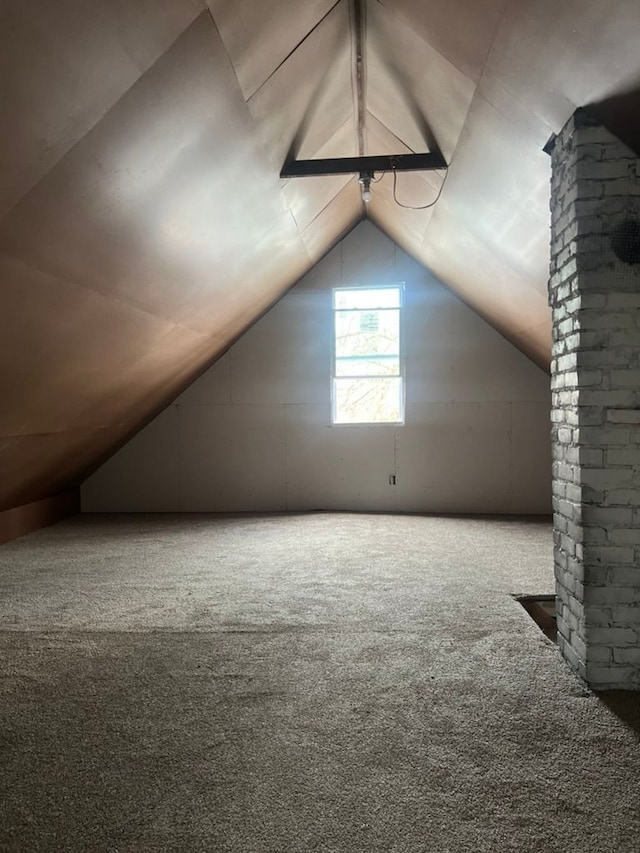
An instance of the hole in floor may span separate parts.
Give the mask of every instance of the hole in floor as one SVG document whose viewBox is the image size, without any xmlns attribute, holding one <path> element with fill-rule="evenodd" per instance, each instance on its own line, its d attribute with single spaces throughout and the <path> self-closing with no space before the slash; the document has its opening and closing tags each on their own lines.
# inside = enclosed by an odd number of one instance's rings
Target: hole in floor
<svg viewBox="0 0 640 853">
<path fill-rule="evenodd" d="M 529 595 L 525 596 L 516 596 L 516 599 L 523 607 L 547 637 L 554 642 L 557 642 L 556 612 L 555 596 L 551 595 Z"/>
</svg>

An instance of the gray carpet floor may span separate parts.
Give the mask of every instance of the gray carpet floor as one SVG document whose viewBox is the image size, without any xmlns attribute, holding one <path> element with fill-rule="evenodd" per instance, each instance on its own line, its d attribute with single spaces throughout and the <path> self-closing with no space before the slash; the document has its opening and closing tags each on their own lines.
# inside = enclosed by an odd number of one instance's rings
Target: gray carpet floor
<svg viewBox="0 0 640 853">
<path fill-rule="evenodd" d="M 0 547 L 0 749 L 0 851 L 211 851 L 223 853 L 460 853 L 465 851 L 628 852 L 640 851 L 640 744 L 635 703 L 609 696 L 606 701 L 584 690 L 512 595 L 553 592 L 551 533 L 548 522 L 320 513 L 258 517 L 172 516 L 82 516 Z"/>
</svg>

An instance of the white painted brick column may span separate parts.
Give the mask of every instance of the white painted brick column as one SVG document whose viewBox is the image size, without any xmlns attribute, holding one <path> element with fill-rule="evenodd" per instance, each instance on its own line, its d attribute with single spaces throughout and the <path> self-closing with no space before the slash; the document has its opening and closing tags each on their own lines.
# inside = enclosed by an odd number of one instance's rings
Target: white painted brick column
<svg viewBox="0 0 640 853">
<path fill-rule="evenodd" d="M 551 250 L 550 304 L 553 312 L 552 399 L 554 542 L 559 647 L 571 667 L 594 689 L 640 689 L 640 262 L 640 161 L 630 149 L 579 109 L 552 143 Z"/>
</svg>

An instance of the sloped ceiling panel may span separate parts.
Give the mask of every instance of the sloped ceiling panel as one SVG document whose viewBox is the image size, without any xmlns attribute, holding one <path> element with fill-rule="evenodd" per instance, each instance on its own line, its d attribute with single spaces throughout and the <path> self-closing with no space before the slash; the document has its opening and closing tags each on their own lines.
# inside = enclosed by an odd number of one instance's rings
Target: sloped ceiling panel
<svg viewBox="0 0 640 853">
<path fill-rule="evenodd" d="M 354 176 L 338 194 L 322 211 L 304 231 L 302 235 L 306 247 L 313 264 L 317 263 L 329 250 L 335 243 L 349 232 L 354 224 L 354 211 L 360 211 L 361 205 L 361 192 L 357 180 Z"/>
<path fill-rule="evenodd" d="M 462 299 L 495 326 L 499 326 L 504 335 L 543 367 L 548 363 L 550 350 L 550 320 L 545 297 L 527 280 L 518 275 L 502 258 L 456 220 L 444 205 L 435 211 L 429 225 L 429 239 L 422 244 L 421 255 L 443 282 L 449 284 Z M 452 251 L 451 239 L 455 233 L 455 244 Z"/>
<path fill-rule="evenodd" d="M 141 62 L 99 101 L 100 87 L 92 109 L 51 159 L 41 161 L 18 186 L 23 194 L 0 220 L 0 273 L 3 285 L 0 345 L 2 410 L 0 418 L 0 509 L 38 499 L 78 481 L 170 400 L 362 216 L 359 194 L 334 185 L 298 223 L 289 208 L 259 114 L 252 115 L 209 10 L 197 15 L 197 4 L 186 3 L 183 18 L 175 21 L 176 4 L 165 2 L 152 9 L 161 19 L 157 62 L 151 54 L 153 26 L 140 43 Z M 99 2 L 71 7 L 75 26 L 60 27 L 60 52 L 64 54 L 64 32 L 72 32 L 65 47 L 76 51 L 73 33 L 90 30 Z M 49 88 L 58 93 L 57 112 L 70 114 L 78 106 L 73 86 L 60 88 L 55 73 Z M 328 19 L 327 63 L 349 45 L 348 38 Z M 334 128 L 324 125 L 322 140 L 327 145 L 350 117 L 342 104 Z M 121 29 L 136 47 L 131 5 L 122 4 Z M 71 76 L 82 77 L 90 63 L 89 53 L 75 60 Z M 268 81 L 288 74 L 295 50 Z M 117 41 L 110 45 L 114 63 L 122 64 Z M 166 16 L 174 27 L 185 26 L 168 38 Z M 47 116 L 34 116 L 33 124 L 46 126 Z M 325 74 L 311 87 L 320 95 Z M 43 75 L 37 87 L 48 87 Z"/>
<path fill-rule="evenodd" d="M 492 5 L 486 18 L 479 5 L 462 4 L 467 19 L 478 19 L 478 29 L 464 25 L 458 41 L 451 39 L 442 31 L 437 3 L 431 19 L 424 14 L 427 4 L 416 4 L 413 20 L 418 26 L 409 26 L 409 3 L 369 2 L 369 49 L 373 57 L 372 104 L 384 88 L 384 75 L 404 96 L 383 99 L 370 110 L 412 150 L 427 150 L 436 143 L 450 165 L 437 206 L 427 207 L 437 197 L 444 173 L 437 176 L 398 175 L 394 199 L 392 181 L 387 175 L 374 189 L 371 217 L 407 250 L 426 264 L 470 305 L 537 362 L 546 367 L 549 357 L 549 311 L 547 306 L 549 161 L 542 148 L 552 130 L 534 118 L 495 83 L 490 87 L 478 73 L 489 54 L 500 19 L 498 4 Z M 426 128 L 421 140 L 407 125 Z M 490 94 L 499 106 L 494 106 L 483 94 Z M 467 61 L 460 54 L 466 44 Z M 426 209 L 407 210 L 403 205 Z M 390 31 L 395 38 L 385 40 Z"/>
<path fill-rule="evenodd" d="M 356 131 L 352 85 L 352 66 L 349 3 L 343 1 L 333 6 L 299 45 L 294 53 L 270 75 L 247 102 L 265 149 L 269 155 L 273 170 L 277 174 L 286 160 L 319 157 L 338 157 L 356 154 Z M 350 180 L 349 176 L 331 176 L 283 181 L 282 186 L 286 202 L 301 232 L 305 231 L 314 219 L 319 216 Z M 355 209 L 362 213 L 360 202 L 354 195 Z"/>
<path fill-rule="evenodd" d="M 225 338 L 236 333 L 232 311 L 227 315 L 226 300 L 235 300 L 235 288 L 229 281 L 230 266 L 235 285 L 240 284 L 246 245 L 255 246 L 279 222 L 288 227 L 291 218 L 281 196 L 279 184 L 254 138 L 252 123 L 243 103 L 233 96 L 232 71 L 225 61 L 208 14 L 204 13 L 90 133 L 0 222 L 0 250 L 32 264 L 50 274 L 95 290 L 106 298 L 119 300 L 149 314 Z M 221 311 L 230 329 L 221 328 Z"/>
<path fill-rule="evenodd" d="M 290 179 L 283 183 L 283 191 L 289 207 L 299 228 L 304 230 L 325 208 L 337 194 L 354 178 L 350 175 L 340 175 L 336 176 L 323 176 L 311 177 L 303 180 Z M 315 153 L 318 158 L 357 156 L 355 128 L 352 114 L 325 145 Z"/>
<path fill-rule="evenodd" d="M 373 0 L 379 5 L 387 9 L 406 23 L 430 45 L 471 81 L 477 82 L 481 75 L 507 0 Z"/>
<path fill-rule="evenodd" d="M 417 34 L 414 28 L 410 26 L 377 2 L 370 2 L 367 7 L 367 73 L 366 96 L 368 110 L 408 146 L 413 151 L 434 150 L 434 142 L 447 161 L 451 160 L 460 136 L 475 90 L 475 83 L 467 78 L 446 58 Z"/>
<path fill-rule="evenodd" d="M 208 4 L 234 68 L 245 100 L 249 99 L 301 44 L 308 39 L 313 32 L 334 7 L 344 4 L 331 0 L 279 0 L 275 2 L 257 2 L 253 0 L 208 0 Z M 318 56 L 318 65 L 324 57 Z M 348 38 L 348 29 L 343 35 Z"/>
<path fill-rule="evenodd" d="M 54 277 L 6 256 L 0 258 L 0 271 L 3 283 L 3 304 L 6 310 L 0 344 L 6 364 L 15 353 L 10 386 L 5 389 L 10 395 L 11 405 L 2 407 L 0 414 L 0 432 L 5 435 L 57 432 L 69 428 L 101 397 L 120 382 L 122 374 L 158 348 L 171 349 L 173 357 L 186 357 L 203 343 L 203 336 L 143 311 L 132 309 L 121 301 L 107 299 L 85 287 Z M 103 426 L 108 420 L 93 422 L 91 426 Z M 55 375 L 51 370 L 52 360 L 55 365 Z"/>
<path fill-rule="evenodd" d="M 640 64 L 638 52 L 640 13 L 637 0 L 615 0 L 606 4 L 595 0 L 565 0 L 561 4 L 550 0 L 519 0 L 507 4 L 486 65 L 486 72 L 499 81 L 523 107 L 553 128 L 557 132 L 577 107 L 601 100 L 616 92 L 640 86 Z"/>
<path fill-rule="evenodd" d="M 350 28 L 348 4 L 344 1 L 337 4 L 314 29 L 284 64 L 280 65 L 248 101 L 248 105 L 274 169 L 278 173 L 286 159 L 315 155 L 352 113 L 353 105 L 350 83 Z"/>
<path fill-rule="evenodd" d="M 31 0 L 27 3 L 3 3 L 0 8 L 0 31 L 2 38 L 0 57 L 0 80 L 4 81 L 0 103 L 0 216 L 10 209 L 122 96 L 180 35 L 204 8 L 204 0 L 159 0 L 150 15 L 148 0 L 92 0 L 89 10 L 86 0 Z"/>
<path fill-rule="evenodd" d="M 518 127 L 514 119 L 521 112 L 515 104 L 509 120 L 483 97 L 477 97 L 471 108 L 468 125 L 452 162 L 439 209 L 425 232 L 421 254 L 426 263 L 436 263 L 439 275 L 473 307 L 542 366 L 548 365 L 550 346 L 550 320 L 547 302 L 548 249 L 548 192 L 550 177 L 549 159 L 542 150 L 547 134 L 537 135 L 537 146 L 530 143 L 536 129 Z M 495 270 L 491 277 L 486 274 L 488 269 Z"/>
<path fill-rule="evenodd" d="M 371 55 L 371 111 L 412 150 L 428 150 L 429 138 L 419 132 L 421 116 L 433 135 L 446 141 L 442 149 L 451 166 L 436 211 L 412 212 L 394 205 L 386 178 L 374 187 L 371 218 L 431 269 L 478 312 L 544 368 L 550 358 L 550 314 L 547 306 L 549 162 L 541 149 L 551 134 L 558 131 L 576 108 L 640 85 L 640 65 L 637 49 L 640 21 L 635 0 L 620 0 L 614 4 L 517 0 L 451 0 L 368 0 L 368 48 Z M 431 80 L 437 80 L 439 92 L 428 94 L 420 57 L 430 57 L 435 51 L 441 61 Z M 636 99 L 627 101 L 607 105 L 606 116 L 615 133 L 617 123 L 627 128 L 622 111 Z M 406 180 L 401 199 L 419 206 L 424 195 L 419 181 Z M 447 71 L 447 62 L 462 78 Z M 451 123 L 457 111 L 458 117 L 451 135 Z M 468 97 L 464 115 L 462 92 Z"/>
</svg>

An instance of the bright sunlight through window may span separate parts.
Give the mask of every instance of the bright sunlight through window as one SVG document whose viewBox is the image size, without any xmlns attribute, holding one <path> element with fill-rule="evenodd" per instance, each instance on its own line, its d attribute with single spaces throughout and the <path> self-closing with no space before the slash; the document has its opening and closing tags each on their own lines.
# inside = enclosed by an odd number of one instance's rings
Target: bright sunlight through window
<svg viewBox="0 0 640 853">
<path fill-rule="evenodd" d="M 334 288 L 334 356 L 333 385 L 333 424 L 403 423 L 404 411 L 401 347 L 401 321 L 402 285 L 369 288 L 360 287 Z"/>
</svg>

